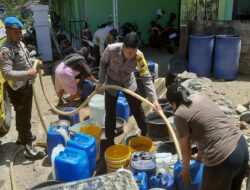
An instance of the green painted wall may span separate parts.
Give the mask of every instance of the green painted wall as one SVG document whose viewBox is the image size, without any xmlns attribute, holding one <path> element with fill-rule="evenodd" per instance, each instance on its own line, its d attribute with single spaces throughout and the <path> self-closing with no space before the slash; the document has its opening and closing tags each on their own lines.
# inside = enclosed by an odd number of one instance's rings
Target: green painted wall
<svg viewBox="0 0 250 190">
<path fill-rule="evenodd" d="M 166 14 L 162 18 L 159 23 L 165 26 L 169 18 L 169 14 L 172 12 L 176 13 L 177 17 L 174 23 L 176 27 L 178 26 L 179 14 L 179 0 L 122 0 L 118 0 L 118 13 L 119 27 L 126 22 L 130 22 L 135 21 L 138 25 L 138 29 L 142 34 L 142 38 L 146 44 L 150 34 L 149 29 L 151 20 L 156 18 L 156 10 L 160 8 L 166 11 Z M 86 17 L 88 21 L 89 27 L 93 34 L 98 28 L 96 27 L 102 24 L 113 19 L 108 16 L 113 15 L 113 0 L 85 0 L 85 5 Z M 75 31 L 79 31 L 79 27 L 73 27 L 69 28 L 69 21 L 73 19 L 80 18 L 77 20 L 82 20 L 82 7 L 83 0 L 53 0 L 53 8 L 58 14 L 61 18 L 63 26 L 69 31 L 73 33 L 78 33 Z"/>
<path fill-rule="evenodd" d="M 169 15 L 171 12 L 175 12 L 177 16 L 175 22 L 176 28 L 178 24 L 179 8 L 179 0 L 153 0 L 155 1 L 149 0 L 118 0 L 118 13 L 119 27 L 126 22 L 130 22 L 135 21 L 138 25 L 138 29 L 142 34 L 142 38 L 147 44 L 150 33 L 148 30 L 150 26 L 150 21 L 156 18 L 156 10 L 160 8 L 166 11 L 166 13 L 163 17 L 159 23 L 163 25 L 168 21 Z M 105 0 L 105 2 L 102 0 L 85 0 L 86 10 L 86 14 L 92 33 L 93 33 L 97 30 L 97 26 L 108 21 L 109 19 L 109 15 L 113 15 L 113 0 Z"/>
<path fill-rule="evenodd" d="M 232 20 L 233 10 L 234 0 L 219 0 L 219 10 L 218 19 L 221 20 Z"/>
</svg>

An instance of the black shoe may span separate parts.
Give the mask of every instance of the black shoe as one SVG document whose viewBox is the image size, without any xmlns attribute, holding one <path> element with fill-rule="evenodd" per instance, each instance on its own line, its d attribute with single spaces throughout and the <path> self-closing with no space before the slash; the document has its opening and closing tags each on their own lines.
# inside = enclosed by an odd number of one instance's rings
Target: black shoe
<svg viewBox="0 0 250 190">
<path fill-rule="evenodd" d="M 16 144 L 21 145 L 19 144 L 24 144 L 18 136 L 16 143 Z M 32 142 L 36 140 L 36 136 L 34 135 L 33 134 L 30 138 L 30 142 L 31 140 Z"/>
<path fill-rule="evenodd" d="M 142 132 L 141 130 L 141 136 L 146 136 L 147 134 L 147 130 L 143 130 Z"/>
<path fill-rule="evenodd" d="M 25 146 L 25 150 L 24 154 L 26 158 L 33 160 L 41 159 L 46 155 L 42 152 L 37 150 L 32 144 L 33 143 L 29 143 L 25 145 L 23 146 Z"/>
</svg>

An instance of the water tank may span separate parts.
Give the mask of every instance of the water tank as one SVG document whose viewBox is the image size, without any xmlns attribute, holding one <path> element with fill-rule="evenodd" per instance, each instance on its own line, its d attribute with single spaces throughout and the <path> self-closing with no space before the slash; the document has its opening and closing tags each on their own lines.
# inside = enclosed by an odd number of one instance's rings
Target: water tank
<svg viewBox="0 0 250 190">
<path fill-rule="evenodd" d="M 214 75 L 216 78 L 223 79 L 231 80 L 236 79 L 237 75 L 241 48 L 241 37 L 236 35 L 219 35 L 217 36 L 216 37 L 215 43 L 214 64 Z"/>
<path fill-rule="evenodd" d="M 197 74 L 197 76 L 202 77 L 210 77 L 211 73 L 212 65 L 212 59 L 214 43 L 214 36 L 199 34 L 195 34 L 190 36 L 189 55 L 189 72 L 192 72 Z"/>
</svg>

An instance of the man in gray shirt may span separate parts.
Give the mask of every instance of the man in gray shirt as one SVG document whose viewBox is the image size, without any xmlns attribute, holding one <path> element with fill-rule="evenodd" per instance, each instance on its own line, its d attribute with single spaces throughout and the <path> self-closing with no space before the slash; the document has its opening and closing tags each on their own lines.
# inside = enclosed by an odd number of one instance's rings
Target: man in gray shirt
<svg viewBox="0 0 250 190">
<path fill-rule="evenodd" d="M 96 60 L 95 64 L 94 65 L 95 67 L 99 66 L 100 59 L 103 55 L 103 53 L 108 44 L 110 44 L 114 43 L 118 34 L 117 30 L 107 26 L 108 27 L 102 28 L 100 29 L 95 32 L 93 38 L 93 42 L 95 47 L 94 48 L 94 56 Z"/>
<path fill-rule="evenodd" d="M 17 18 L 13 17 L 8 17 L 5 21 L 5 25 L 7 37 L 6 41 L 3 44 L 0 49 L 0 57 L 1 71 L 3 76 L 6 81 L 4 84 L 4 86 L 8 92 L 8 94 L 16 112 L 16 127 L 18 134 L 17 144 L 23 144 L 25 147 L 25 156 L 31 159 L 41 159 L 44 155 L 43 153 L 36 150 L 32 143 L 36 138 L 31 132 L 31 123 L 32 99 L 33 93 L 31 83 L 31 79 L 36 77 L 37 73 L 37 70 L 32 69 L 32 67 L 34 60 L 29 57 L 28 51 L 25 46 L 21 41 L 22 35 L 22 29 L 23 25 Z M 40 61 L 38 65 L 40 69 L 42 62 Z"/>
<path fill-rule="evenodd" d="M 104 83 L 106 76 L 107 78 L 107 85 L 115 85 L 123 87 L 137 93 L 137 86 L 135 77 L 134 72 L 137 65 L 145 90 L 150 101 L 154 104 L 156 113 L 161 110 L 161 106 L 159 105 L 157 97 L 150 73 L 142 52 L 138 50 L 139 42 L 139 38 L 135 32 L 131 32 L 125 36 L 123 43 L 118 43 L 110 45 L 105 50 L 100 62 L 99 78 L 99 82 L 97 85 L 97 91 Z M 114 89 L 107 89 L 105 92 L 105 108 L 106 112 L 105 125 L 105 134 L 107 138 L 110 143 L 110 145 L 114 144 L 114 138 L 116 135 L 115 131 L 116 125 L 116 107 L 119 91 Z M 141 130 L 141 135 L 145 136 L 147 132 L 145 117 L 143 109 L 139 100 L 125 93 L 126 98 L 130 107 L 132 114 L 133 114 L 138 125 Z"/>
</svg>

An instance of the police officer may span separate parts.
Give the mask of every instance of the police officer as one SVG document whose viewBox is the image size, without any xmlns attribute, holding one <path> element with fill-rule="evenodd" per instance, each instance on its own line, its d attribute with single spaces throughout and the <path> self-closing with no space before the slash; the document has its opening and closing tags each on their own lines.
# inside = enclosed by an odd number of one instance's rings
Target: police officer
<svg viewBox="0 0 250 190">
<path fill-rule="evenodd" d="M 131 32 L 126 35 L 124 39 L 123 43 L 116 43 L 108 46 L 104 52 L 103 56 L 100 62 L 99 79 L 99 83 L 97 84 L 96 91 L 103 85 L 106 77 L 107 77 L 107 85 L 115 85 L 123 87 L 137 93 L 137 86 L 134 71 L 137 65 L 141 78 L 149 100 L 154 104 L 156 113 L 162 110 L 159 104 L 156 93 L 149 70 L 147 64 L 145 60 L 142 52 L 138 50 L 139 44 L 139 37 L 135 32 Z M 105 92 L 105 108 L 106 112 L 105 125 L 105 133 L 107 140 L 107 144 L 111 145 L 114 144 L 114 138 L 116 135 L 115 131 L 116 127 L 116 108 L 117 100 L 119 95 L 119 91 L 114 89 L 107 89 Z M 138 125 L 141 130 L 141 135 L 145 136 L 147 132 L 145 115 L 143 109 L 139 100 L 125 93 L 126 98 L 130 107 L 132 113 Z"/>
<path fill-rule="evenodd" d="M 93 37 L 94 49 L 94 56 L 96 60 L 95 64 L 94 65 L 95 67 L 99 66 L 100 59 L 103 54 L 104 51 L 107 45 L 115 42 L 115 40 L 118 35 L 118 33 L 116 29 L 113 29 L 109 27 L 105 27 L 100 29 L 95 32 Z"/>
<path fill-rule="evenodd" d="M 32 142 L 37 138 L 31 132 L 31 122 L 32 100 L 33 93 L 31 83 L 31 79 L 36 77 L 37 73 L 37 70 L 32 69 L 32 65 L 35 60 L 30 58 L 28 51 L 25 46 L 21 41 L 22 35 L 22 29 L 23 25 L 17 18 L 13 17 L 9 17 L 4 21 L 7 37 L 6 41 L 3 44 L 0 49 L 0 57 L 1 71 L 3 76 L 6 81 L 3 86 L 7 89 L 11 101 L 13 105 L 16 112 L 16 127 L 18 134 L 17 144 L 23 144 L 25 147 L 25 156 L 31 159 L 39 159 L 44 156 L 43 152 L 38 152 L 32 144 Z M 41 60 L 38 65 L 39 69 L 41 68 Z"/>
</svg>

